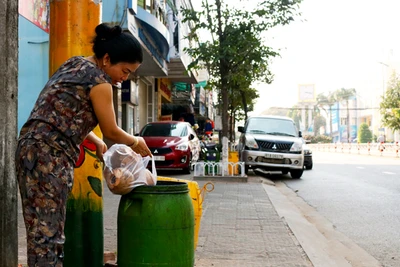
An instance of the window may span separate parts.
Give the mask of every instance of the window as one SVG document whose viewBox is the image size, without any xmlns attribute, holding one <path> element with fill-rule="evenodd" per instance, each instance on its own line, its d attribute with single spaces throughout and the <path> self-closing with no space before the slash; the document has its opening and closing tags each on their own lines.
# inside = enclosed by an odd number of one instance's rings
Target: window
<svg viewBox="0 0 400 267">
<path fill-rule="evenodd" d="M 186 136 L 187 134 L 186 124 L 182 123 L 176 124 L 171 124 L 163 123 L 159 124 L 155 123 L 156 124 L 149 124 L 145 126 L 141 134 L 143 136 L 163 136 L 167 137 L 170 136 L 179 137 Z"/>
<path fill-rule="evenodd" d="M 298 136 L 295 125 L 291 120 L 287 120 L 270 118 L 253 118 L 248 121 L 246 132 L 256 134 L 270 134 L 274 135 L 293 136 Z"/>
<path fill-rule="evenodd" d="M 137 3 L 138 6 L 144 9 L 145 9 L 145 0 L 138 0 Z"/>
</svg>

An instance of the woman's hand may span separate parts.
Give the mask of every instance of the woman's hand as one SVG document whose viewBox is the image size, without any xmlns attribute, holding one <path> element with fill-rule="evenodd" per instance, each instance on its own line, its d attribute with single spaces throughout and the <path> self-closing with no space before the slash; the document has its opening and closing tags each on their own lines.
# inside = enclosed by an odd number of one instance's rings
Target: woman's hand
<svg viewBox="0 0 400 267">
<path fill-rule="evenodd" d="M 108 148 L 104 141 L 98 137 L 95 133 L 91 132 L 85 137 L 90 141 L 93 142 L 96 146 L 96 155 L 102 163 L 103 162 L 104 162 L 103 158 L 103 154 L 107 151 Z"/>
<path fill-rule="evenodd" d="M 96 154 L 98 158 L 99 158 L 101 162 L 104 162 L 103 155 L 107 150 L 108 148 L 104 141 L 99 138 L 99 139 L 100 140 L 95 142 L 96 146 Z"/>
<path fill-rule="evenodd" d="M 148 156 L 152 157 L 151 151 L 150 150 L 145 142 L 145 141 L 142 137 L 136 136 L 137 141 L 132 147 L 131 145 L 131 149 L 135 152 L 139 154 L 143 157 Z"/>
</svg>

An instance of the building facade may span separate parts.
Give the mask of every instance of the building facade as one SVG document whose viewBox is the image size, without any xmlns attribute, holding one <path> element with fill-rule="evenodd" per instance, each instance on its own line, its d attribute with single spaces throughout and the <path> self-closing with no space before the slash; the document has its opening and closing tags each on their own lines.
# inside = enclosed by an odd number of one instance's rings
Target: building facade
<svg viewBox="0 0 400 267">
<path fill-rule="evenodd" d="M 118 124 L 130 134 L 137 134 L 145 124 L 153 121 L 171 119 L 178 119 L 176 110 L 179 109 L 186 114 L 197 116 L 194 106 L 196 98 L 196 85 L 201 82 L 197 71 L 192 71 L 187 68 L 193 59 L 183 50 L 191 44 L 187 36 L 189 32 L 189 25 L 182 22 L 181 8 L 192 8 L 190 0 L 165 1 L 161 0 L 111 0 L 102 2 L 102 21 L 115 25 L 120 25 L 126 33 L 130 34 L 140 42 L 144 55 L 144 62 L 135 73 L 130 75 L 129 79 L 122 84 L 120 89 L 114 87 L 114 103 Z M 38 95 L 48 79 L 49 71 L 49 41 L 48 24 L 41 26 L 26 14 L 26 9 L 24 15 L 20 15 L 19 20 L 19 92 L 19 104 L 18 125 L 20 129 L 28 116 Z M 49 14 L 47 9 L 47 13 L 42 11 L 44 17 Z M 179 91 L 183 84 L 185 90 Z M 48 5 L 49 1 L 43 0 Z M 202 74 L 203 78 L 208 76 Z M 35 13 L 34 9 L 31 13 Z"/>
</svg>

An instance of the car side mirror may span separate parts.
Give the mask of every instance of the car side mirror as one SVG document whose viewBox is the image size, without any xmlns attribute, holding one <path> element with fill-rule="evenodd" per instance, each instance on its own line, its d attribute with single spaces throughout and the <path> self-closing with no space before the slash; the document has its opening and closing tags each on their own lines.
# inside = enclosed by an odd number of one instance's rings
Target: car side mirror
<svg viewBox="0 0 400 267">
<path fill-rule="evenodd" d="M 244 127 L 242 126 L 238 126 L 238 132 L 244 133 Z"/>
<path fill-rule="evenodd" d="M 189 140 L 192 140 L 196 137 L 192 134 L 189 135 Z"/>
</svg>

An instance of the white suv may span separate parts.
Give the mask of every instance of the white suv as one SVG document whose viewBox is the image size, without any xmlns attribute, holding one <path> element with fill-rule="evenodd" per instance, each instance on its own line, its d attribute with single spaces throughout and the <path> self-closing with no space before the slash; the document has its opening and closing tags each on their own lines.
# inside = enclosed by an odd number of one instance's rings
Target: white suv
<svg viewBox="0 0 400 267">
<path fill-rule="evenodd" d="M 302 177 L 304 165 L 304 157 L 302 135 L 295 125 L 291 118 L 278 116 L 256 116 L 249 118 L 246 122 L 244 127 L 238 127 L 238 130 L 241 134 L 238 146 L 240 161 L 245 162 L 245 171 L 247 175 L 249 169 L 255 169 L 257 168 L 269 171 L 280 171 L 284 174 L 290 173 L 291 177 L 297 179 Z"/>
</svg>

